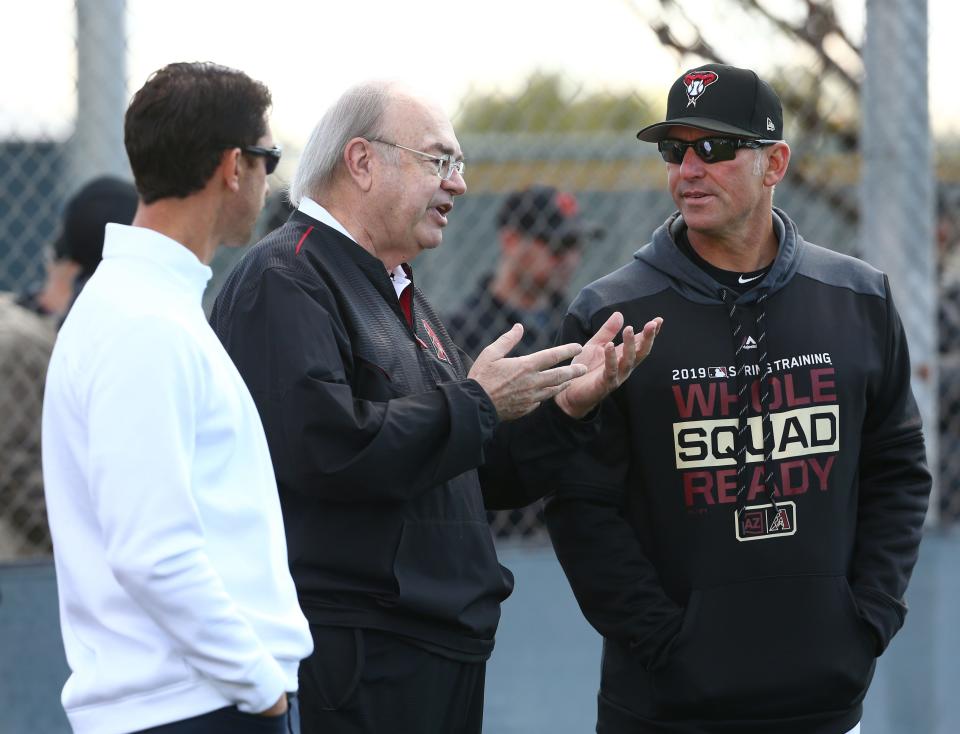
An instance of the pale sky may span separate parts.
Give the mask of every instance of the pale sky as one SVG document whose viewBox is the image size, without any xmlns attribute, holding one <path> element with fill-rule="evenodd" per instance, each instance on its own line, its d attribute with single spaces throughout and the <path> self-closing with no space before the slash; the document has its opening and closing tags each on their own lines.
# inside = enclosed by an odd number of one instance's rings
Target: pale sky
<svg viewBox="0 0 960 734">
<path fill-rule="evenodd" d="M 636 90 L 663 92 L 682 69 L 675 55 L 664 50 L 644 21 L 660 12 L 657 0 L 596 0 L 576 2 L 552 0 L 490 0 L 440 3 L 417 0 L 312 1 L 304 0 L 127 0 L 128 72 L 130 93 L 141 85 L 151 71 L 174 60 L 211 60 L 241 69 L 270 86 L 274 99 L 272 122 L 276 139 L 301 144 L 326 106 L 349 85 L 368 78 L 397 78 L 430 92 L 452 112 L 469 89 L 511 91 L 535 69 L 557 72 L 588 92 Z M 61 138 L 69 133 L 75 113 L 74 82 L 76 74 L 74 0 L 14 0 L 4 10 L 5 37 L 0 52 L 0 137 Z M 960 133 L 960 95 L 935 91 L 954 88 L 951 41 L 960 18 L 960 4 L 952 0 L 928 0 L 931 110 L 935 130 Z M 727 10 L 723 20 L 714 17 L 717 0 L 690 0 L 686 4 L 704 28 L 731 28 L 708 34 L 720 51 L 739 64 L 762 70 L 784 62 L 782 51 L 765 42 L 764 27 Z M 861 38 L 865 0 L 841 0 L 838 4 L 850 33 Z M 777 0 L 780 8 L 800 0 Z"/>
</svg>

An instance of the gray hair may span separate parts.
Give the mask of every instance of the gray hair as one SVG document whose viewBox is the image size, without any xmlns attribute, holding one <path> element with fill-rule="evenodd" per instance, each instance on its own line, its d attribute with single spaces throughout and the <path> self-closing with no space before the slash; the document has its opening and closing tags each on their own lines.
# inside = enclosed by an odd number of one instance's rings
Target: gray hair
<svg viewBox="0 0 960 734">
<path fill-rule="evenodd" d="M 289 199 L 295 208 L 305 196 L 316 197 L 329 187 L 342 161 L 342 157 L 346 143 L 354 137 L 375 138 L 382 133 L 381 124 L 389 102 L 394 98 L 396 83 L 387 81 L 371 81 L 356 85 L 347 90 L 327 111 L 316 125 L 301 155 L 289 189 Z"/>
</svg>

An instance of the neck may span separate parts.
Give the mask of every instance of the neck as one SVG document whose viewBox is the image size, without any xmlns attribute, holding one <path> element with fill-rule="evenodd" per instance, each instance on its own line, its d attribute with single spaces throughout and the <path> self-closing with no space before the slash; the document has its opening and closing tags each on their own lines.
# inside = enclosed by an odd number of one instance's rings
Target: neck
<svg viewBox="0 0 960 734">
<path fill-rule="evenodd" d="M 361 201 L 352 197 L 349 190 L 345 192 L 336 188 L 315 198 L 311 197 L 328 211 L 347 231 L 360 246 L 383 263 L 388 273 L 393 271 L 398 265 L 411 259 L 407 253 L 399 252 L 385 245 L 378 244 L 374 229 L 364 215 L 365 211 Z"/>
<path fill-rule="evenodd" d="M 717 235 L 707 232 L 688 229 L 687 235 L 692 247 L 700 257 L 715 267 L 729 271 L 750 272 L 762 269 L 771 263 L 776 256 L 779 246 L 771 216 L 762 228 L 753 228 L 731 234 Z"/>
<path fill-rule="evenodd" d="M 161 199 L 149 205 L 141 203 L 131 225 L 151 229 L 174 240 L 189 250 L 203 263 L 209 265 L 220 242 L 220 235 L 217 229 L 217 214 L 202 192 L 182 199 L 174 198 Z"/>
</svg>

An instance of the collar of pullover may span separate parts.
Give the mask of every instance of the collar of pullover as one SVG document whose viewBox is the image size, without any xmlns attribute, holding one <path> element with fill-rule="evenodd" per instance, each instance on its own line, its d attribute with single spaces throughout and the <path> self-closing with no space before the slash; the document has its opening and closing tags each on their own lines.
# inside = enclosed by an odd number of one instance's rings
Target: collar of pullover
<svg viewBox="0 0 960 734">
<path fill-rule="evenodd" d="M 703 303 L 719 303 L 723 301 L 721 294 L 722 285 L 680 251 L 675 242 L 676 236 L 685 226 L 682 216 L 676 211 L 654 233 L 651 242 L 636 252 L 635 257 L 668 276 L 682 295 L 693 301 Z M 773 294 L 789 281 L 799 266 L 803 253 L 803 242 L 797 232 L 796 226 L 782 210 L 773 207 L 772 212 L 774 230 L 778 239 L 778 252 L 770 269 L 755 288 L 749 290 L 736 298 L 737 303 L 746 304 L 755 302 L 761 293 Z"/>
<path fill-rule="evenodd" d="M 169 274 L 171 281 L 177 282 L 181 287 L 194 293 L 199 301 L 212 275 L 212 269 L 201 262 L 192 251 L 178 242 L 152 229 L 109 223 L 106 227 L 103 254 L 104 261 L 135 260 L 146 261 L 160 266 L 161 271 Z"/>
</svg>

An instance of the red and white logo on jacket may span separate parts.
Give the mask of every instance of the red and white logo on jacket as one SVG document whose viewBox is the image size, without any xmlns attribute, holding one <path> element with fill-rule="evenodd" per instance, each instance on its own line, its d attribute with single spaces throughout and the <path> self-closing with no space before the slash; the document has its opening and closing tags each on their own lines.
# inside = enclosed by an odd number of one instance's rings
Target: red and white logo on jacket
<svg viewBox="0 0 960 734">
<path fill-rule="evenodd" d="M 430 338 L 436 352 L 438 358 L 442 361 L 449 363 L 451 363 L 441 341 L 436 333 L 426 319 L 421 319 L 422 323 Z"/>
</svg>

